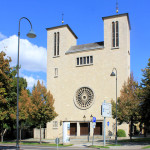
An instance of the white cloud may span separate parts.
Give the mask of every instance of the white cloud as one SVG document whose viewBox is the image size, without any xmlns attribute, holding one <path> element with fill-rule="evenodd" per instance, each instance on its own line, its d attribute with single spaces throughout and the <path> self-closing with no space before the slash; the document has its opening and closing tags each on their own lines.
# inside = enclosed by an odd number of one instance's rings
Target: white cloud
<svg viewBox="0 0 150 150">
<path fill-rule="evenodd" d="M 28 40 L 24 39 L 20 39 L 20 54 L 19 56 L 20 60 L 19 64 L 21 65 L 21 69 L 28 71 L 34 72 L 43 71 L 41 72 L 46 72 L 47 60 L 47 53 L 46 48 L 42 47 L 38 47 L 38 46 L 31 43 Z M 12 58 L 12 66 L 16 66 L 17 65 L 17 61 L 18 45 L 18 37 L 15 35 L 13 35 L 8 38 L 4 39 L 5 40 L 0 41 L 0 51 L 6 49 L 6 54 Z M 5 47 L 7 48 L 4 48 Z"/>
<path fill-rule="evenodd" d="M 8 38 L 0 32 L 0 40 L 2 40 L 6 38 Z"/>
<path fill-rule="evenodd" d="M 30 89 L 32 89 L 34 85 L 36 85 L 38 80 L 39 80 L 41 84 L 43 82 L 45 86 L 45 82 L 41 79 L 36 79 L 31 76 L 23 76 L 23 78 L 25 78 L 27 82 L 29 90 Z"/>
</svg>

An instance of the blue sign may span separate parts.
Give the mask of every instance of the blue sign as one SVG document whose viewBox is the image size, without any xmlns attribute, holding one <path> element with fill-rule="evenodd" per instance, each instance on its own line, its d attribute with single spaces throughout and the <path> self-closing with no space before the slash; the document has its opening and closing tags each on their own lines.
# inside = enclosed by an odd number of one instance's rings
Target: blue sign
<svg viewBox="0 0 150 150">
<path fill-rule="evenodd" d="M 107 126 L 109 126 L 109 120 L 107 123 Z"/>
<path fill-rule="evenodd" d="M 93 117 L 93 122 L 96 122 L 96 117 Z"/>
</svg>

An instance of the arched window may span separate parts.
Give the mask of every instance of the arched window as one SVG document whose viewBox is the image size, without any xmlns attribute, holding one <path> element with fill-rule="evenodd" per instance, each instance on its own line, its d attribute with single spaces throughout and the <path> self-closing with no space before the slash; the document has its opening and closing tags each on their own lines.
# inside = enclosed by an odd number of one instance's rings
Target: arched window
<svg viewBox="0 0 150 150">
<path fill-rule="evenodd" d="M 54 33 L 54 56 L 56 56 L 56 33 Z"/>
<path fill-rule="evenodd" d="M 115 47 L 115 22 L 112 22 L 112 47 Z"/>
<path fill-rule="evenodd" d="M 59 44 L 60 38 L 60 34 L 61 33 L 57 32 L 58 33 L 54 32 L 54 56 L 57 56 L 55 57 L 59 56 Z"/>
<path fill-rule="evenodd" d="M 116 22 L 116 47 L 120 46 L 119 45 L 119 24 L 117 20 Z"/>
<path fill-rule="evenodd" d="M 112 22 L 112 47 L 119 47 L 119 23 L 117 20 L 116 22 Z"/>
</svg>

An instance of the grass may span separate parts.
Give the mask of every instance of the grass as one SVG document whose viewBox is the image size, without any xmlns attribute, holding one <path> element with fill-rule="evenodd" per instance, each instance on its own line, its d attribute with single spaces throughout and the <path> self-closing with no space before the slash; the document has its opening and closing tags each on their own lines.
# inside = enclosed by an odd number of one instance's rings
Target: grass
<svg viewBox="0 0 150 150">
<path fill-rule="evenodd" d="M 36 145 L 40 146 L 38 145 L 45 146 L 52 146 L 56 147 L 57 145 L 57 144 L 45 143 L 40 143 L 42 144 L 35 142 L 21 142 L 20 145 Z M 66 147 L 74 145 L 72 144 L 66 145 L 60 144 L 58 144 L 59 147 Z M 17 142 L 0 142 L 0 144 L 14 144 Z"/>
<path fill-rule="evenodd" d="M 141 149 L 146 149 L 150 148 L 150 146 L 146 146 Z"/>
<path fill-rule="evenodd" d="M 119 142 L 150 142 L 150 138 L 138 138 L 136 139 L 131 139 L 133 140 L 128 139 L 124 140 L 119 140 Z"/>
<path fill-rule="evenodd" d="M 110 148 L 107 146 L 100 146 L 92 145 L 89 147 L 96 148 Z"/>
<path fill-rule="evenodd" d="M 121 144 L 109 144 L 111 145 L 106 145 L 109 146 L 121 146 Z"/>
</svg>

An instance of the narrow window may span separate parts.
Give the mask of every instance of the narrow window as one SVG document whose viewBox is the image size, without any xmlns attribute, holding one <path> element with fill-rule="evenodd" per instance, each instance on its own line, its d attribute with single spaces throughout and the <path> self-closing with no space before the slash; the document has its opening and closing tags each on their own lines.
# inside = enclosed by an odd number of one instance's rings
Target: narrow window
<svg viewBox="0 0 150 150">
<path fill-rule="evenodd" d="M 54 56 L 56 56 L 56 33 L 54 33 Z"/>
<path fill-rule="evenodd" d="M 116 22 L 116 47 L 120 46 L 119 45 L 119 25 L 117 20 Z"/>
<path fill-rule="evenodd" d="M 86 57 L 83 57 L 83 63 L 86 64 Z"/>
<path fill-rule="evenodd" d="M 57 55 L 59 55 L 59 32 L 57 32 Z"/>
<path fill-rule="evenodd" d="M 93 64 L 93 56 L 90 56 L 90 63 Z"/>
<path fill-rule="evenodd" d="M 89 56 L 87 56 L 87 64 L 89 64 Z"/>
<path fill-rule="evenodd" d="M 58 68 L 55 68 L 55 76 L 53 77 L 58 77 Z"/>
<path fill-rule="evenodd" d="M 79 58 L 77 58 L 77 65 L 79 65 Z"/>
<path fill-rule="evenodd" d="M 115 22 L 112 22 L 112 47 L 115 47 Z"/>
<path fill-rule="evenodd" d="M 58 128 L 58 121 L 53 121 L 53 128 Z"/>
<path fill-rule="evenodd" d="M 82 65 L 82 57 L 80 57 L 80 65 Z"/>
</svg>

